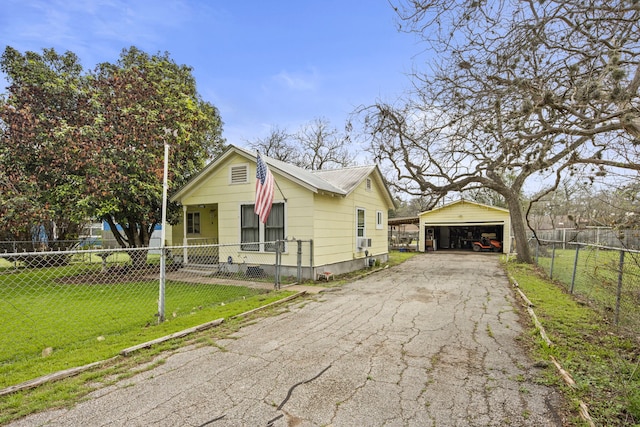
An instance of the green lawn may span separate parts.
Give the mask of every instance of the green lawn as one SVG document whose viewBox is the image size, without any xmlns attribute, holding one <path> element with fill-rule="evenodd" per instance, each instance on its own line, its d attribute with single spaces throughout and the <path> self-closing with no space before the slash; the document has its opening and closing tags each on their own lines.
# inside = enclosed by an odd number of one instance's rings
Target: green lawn
<svg viewBox="0 0 640 427">
<path fill-rule="evenodd" d="M 167 321 L 157 326 L 155 314 L 157 310 L 157 280 L 129 282 L 116 285 L 60 284 L 60 278 L 84 272 L 72 266 L 19 272 L 8 275 L 6 270 L 13 270 L 13 265 L 0 258 L 0 315 L 4 319 L 10 318 L 11 322 L 0 322 L 0 350 L 3 355 L 0 361 L 0 387 L 16 384 L 52 372 L 110 358 L 125 348 L 218 318 L 230 319 L 221 326 L 188 338 L 172 340 L 115 360 L 103 366 L 60 381 L 46 383 L 36 388 L 20 391 L 0 397 L 0 425 L 30 413 L 48 408 L 64 406 L 78 400 L 97 387 L 110 384 L 128 376 L 142 364 L 149 369 L 164 361 L 158 354 L 177 348 L 185 342 L 216 345 L 212 337 L 224 337 L 241 326 L 242 321 L 232 319 L 233 316 L 284 298 L 293 293 L 285 291 L 262 293 L 245 288 L 214 285 L 199 285 L 170 282 L 166 285 Z M 396 265 L 417 254 L 413 252 L 390 252 L 388 265 Z M 372 271 L 365 270 L 340 276 L 336 284 Z M 96 259 L 89 263 L 89 271 L 100 268 L 100 260 Z M 53 353 L 43 358 L 42 349 L 53 346 Z"/>
<path fill-rule="evenodd" d="M 89 277 L 89 273 L 99 271 L 100 265 L 74 266 L 39 269 L 11 270 L 0 271 L 0 384 L 1 388 L 60 370 L 78 366 L 114 356 L 124 348 L 221 317 L 228 317 L 282 298 L 290 294 L 286 292 L 269 292 L 238 286 L 186 283 L 167 281 L 165 294 L 166 306 L 166 321 L 158 326 L 158 280 L 138 280 L 120 283 L 104 284 L 77 283 L 63 280 L 71 276 Z"/>
<path fill-rule="evenodd" d="M 407 252 L 394 251 L 390 251 L 389 256 L 388 264 L 391 266 L 397 265 L 413 257 L 423 253 L 412 251 L 413 252 L 405 251 Z"/>
<path fill-rule="evenodd" d="M 534 357 L 547 363 L 547 376 L 548 382 L 559 387 L 573 406 L 572 413 L 578 414 L 578 401 L 585 402 L 596 426 L 631 426 L 640 424 L 640 363 L 637 340 L 637 328 L 632 335 L 624 334 L 596 310 L 578 301 L 561 287 L 545 278 L 531 266 L 514 262 L 506 263 L 507 270 L 534 305 L 534 311 L 554 345 L 549 348 L 531 326 L 531 333 L 538 345 L 533 349 Z M 555 367 L 549 361 L 553 355 L 576 382 L 576 387 L 569 387 L 562 381 Z M 568 425 L 588 425 L 576 417 Z"/>
<path fill-rule="evenodd" d="M 560 281 L 569 292 L 573 281 L 573 293 L 587 302 L 598 310 L 611 321 L 615 323 L 616 317 L 620 326 L 632 330 L 640 329 L 640 279 L 640 255 L 629 252 L 625 254 L 621 279 L 619 308 L 617 312 L 620 251 L 583 247 L 579 250 L 576 264 L 576 249 L 556 249 L 554 254 L 549 246 L 544 252 L 540 252 L 537 258 L 538 265 L 551 275 L 553 280 Z M 574 263 L 576 268 L 574 277 Z"/>
</svg>

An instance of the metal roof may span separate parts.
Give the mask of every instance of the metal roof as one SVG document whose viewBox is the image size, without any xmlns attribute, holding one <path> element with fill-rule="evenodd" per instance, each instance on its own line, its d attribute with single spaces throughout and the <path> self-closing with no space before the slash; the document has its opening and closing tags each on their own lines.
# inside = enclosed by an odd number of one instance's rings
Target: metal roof
<svg viewBox="0 0 640 427">
<path fill-rule="evenodd" d="M 394 205 L 393 198 L 387 187 L 377 166 L 362 166 L 331 170 L 325 170 L 311 171 L 261 154 L 262 159 L 269 167 L 273 173 L 282 175 L 310 190 L 317 193 L 327 193 L 339 196 L 346 196 L 352 191 L 365 179 L 377 170 L 377 178 L 386 196 L 390 206 Z M 208 165 L 172 196 L 171 201 L 179 200 L 181 196 L 203 179 L 232 153 L 236 153 L 254 162 L 257 157 L 257 152 L 231 145 L 220 156 Z"/>
<path fill-rule="evenodd" d="M 393 225 L 414 224 L 419 224 L 419 218 L 418 216 L 415 216 L 411 217 L 403 217 L 389 218 L 388 221 L 388 225 Z"/>
<path fill-rule="evenodd" d="M 275 172 L 286 176 L 291 179 L 300 183 L 306 184 L 305 186 L 315 191 L 322 191 L 344 196 L 349 193 L 339 187 L 335 186 L 331 182 L 316 175 L 313 171 L 307 170 L 291 164 L 263 155 L 261 155 L 262 159 L 270 168 L 273 174 Z M 232 146 L 239 152 L 255 161 L 257 157 L 257 152 L 251 151 L 238 147 Z"/>
<path fill-rule="evenodd" d="M 372 173 L 376 166 L 361 166 L 359 167 L 354 167 L 332 170 L 319 170 L 311 172 L 315 175 L 327 181 L 333 185 L 348 193 L 352 191 L 365 179 Z"/>
</svg>

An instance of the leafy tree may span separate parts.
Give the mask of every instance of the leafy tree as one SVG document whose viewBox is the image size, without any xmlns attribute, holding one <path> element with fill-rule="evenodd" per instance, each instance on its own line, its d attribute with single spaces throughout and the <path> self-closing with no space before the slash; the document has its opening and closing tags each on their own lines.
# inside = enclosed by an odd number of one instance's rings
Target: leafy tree
<svg viewBox="0 0 640 427">
<path fill-rule="evenodd" d="M 607 174 L 607 167 L 638 168 L 638 87 L 640 83 L 640 45 L 639 10 L 636 3 L 622 0 L 612 2 L 571 0 L 510 2 L 497 0 L 485 2 L 467 1 L 463 2 L 408 0 L 396 7 L 404 29 L 422 36 L 434 58 L 425 73 L 415 72 L 415 96 L 400 106 L 381 104 L 363 110 L 366 128 L 372 136 L 371 149 L 378 159 L 391 165 L 399 188 L 412 194 L 430 196 L 434 204 L 449 192 L 488 188 L 502 195 L 511 213 L 519 260 L 531 263 L 523 213 L 526 202 L 521 195 L 526 181 L 551 179 L 550 192 L 557 186 L 565 175 L 588 171 L 582 165 L 598 165 L 597 175 Z"/>
<path fill-rule="evenodd" d="M 28 51 L 24 56 L 9 47 L 4 53 L 2 65 L 10 80 L 9 94 L 3 106 L 1 119 L 6 124 L 0 154 L 2 163 L 10 166 L 9 181 L 20 184 L 36 182 L 46 189 L 37 196 L 41 207 L 66 207 L 55 224 L 65 219 L 98 218 L 109 223 L 116 239 L 122 247 L 146 247 L 156 224 L 161 220 L 164 142 L 171 144 L 169 176 L 172 189 L 176 189 L 203 167 L 206 159 L 222 149 L 221 122 L 217 109 L 199 97 L 190 67 L 177 65 L 167 54 L 149 55 L 133 47 L 123 51 L 117 63 L 101 63 L 91 73 L 83 73 L 74 54 L 57 55 L 53 50 L 46 50 L 43 57 Z"/>
<path fill-rule="evenodd" d="M 0 122 L 2 126 L 0 137 L 0 167 L 3 171 L 1 183 L 3 197 L 2 220 L 3 238 L 19 240 L 31 240 L 31 228 L 35 225 L 44 225 L 51 239 L 75 239 L 87 213 L 75 207 L 82 196 L 79 192 L 81 177 L 68 172 L 70 165 L 82 151 L 74 139 L 67 147 L 65 133 L 81 124 L 81 113 L 83 101 L 86 97 L 82 69 L 76 56 L 69 52 L 61 56 L 52 49 L 45 49 L 41 55 L 30 51 L 23 55 L 7 46 L 0 62 L 0 69 L 7 75 L 9 82 L 8 95 L 0 100 Z M 54 225 L 58 233 L 53 233 Z"/>
<path fill-rule="evenodd" d="M 105 63 L 99 65 L 89 79 L 92 90 L 91 108 L 87 110 L 92 119 L 86 132 L 90 133 L 94 146 L 93 157 L 90 162 L 91 172 L 86 182 L 88 189 L 86 203 L 97 216 L 108 223 L 121 247 L 147 247 L 154 228 L 161 219 L 164 142 L 170 143 L 170 190 L 178 188 L 203 167 L 206 159 L 223 144 L 220 135 L 221 123 L 217 109 L 200 99 L 189 67 L 176 65 L 167 54 L 151 56 L 134 48 L 124 51 L 116 64 Z M 172 129 L 168 135 L 164 129 Z"/>
<path fill-rule="evenodd" d="M 38 194 L 33 189 L 27 192 L 23 189 L 19 189 L 9 180 L 4 171 L 0 171 L 0 241 L 28 241 L 32 238 L 30 231 L 34 224 L 40 224 L 42 219 L 36 207 L 39 203 L 27 194 Z"/>
</svg>

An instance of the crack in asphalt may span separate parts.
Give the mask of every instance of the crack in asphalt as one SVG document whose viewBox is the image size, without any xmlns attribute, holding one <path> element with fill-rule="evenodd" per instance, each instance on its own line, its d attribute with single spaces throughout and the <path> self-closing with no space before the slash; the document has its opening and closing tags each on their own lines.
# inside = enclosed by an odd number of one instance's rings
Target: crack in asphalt
<svg viewBox="0 0 640 427">
<path fill-rule="evenodd" d="M 73 409 L 64 409 L 26 418 L 23 425 L 144 425 L 235 426 L 239 425 L 298 426 L 404 425 L 408 426 L 563 425 L 558 413 L 561 400 L 554 391 L 535 382 L 535 373 L 515 338 L 522 332 L 510 287 L 495 258 L 474 254 L 454 256 L 445 253 L 419 255 L 397 267 L 391 268 L 342 286 L 343 291 L 317 295 L 292 304 L 276 316 L 256 319 L 228 338 L 217 340 L 216 347 L 190 347 L 166 356 L 166 363 L 99 392 Z"/>
</svg>

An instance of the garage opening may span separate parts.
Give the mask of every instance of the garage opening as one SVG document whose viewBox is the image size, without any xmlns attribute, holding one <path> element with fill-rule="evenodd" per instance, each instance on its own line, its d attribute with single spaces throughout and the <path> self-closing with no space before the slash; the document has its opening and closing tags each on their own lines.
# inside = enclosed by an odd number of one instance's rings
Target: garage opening
<svg viewBox="0 0 640 427">
<path fill-rule="evenodd" d="M 474 243 L 479 242 L 483 243 L 480 247 L 476 246 L 475 250 L 498 251 L 502 251 L 504 236 L 504 223 L 481 223 L 479 224 L 461 224 L 451 225 L 441 224 L 425 225 L 425 248 L 427 251 L 442 250 L 474 250 Z M 500 248 L 490 244 L 491 239 L 497 240 L 500 244 Z"/>
</svg>

